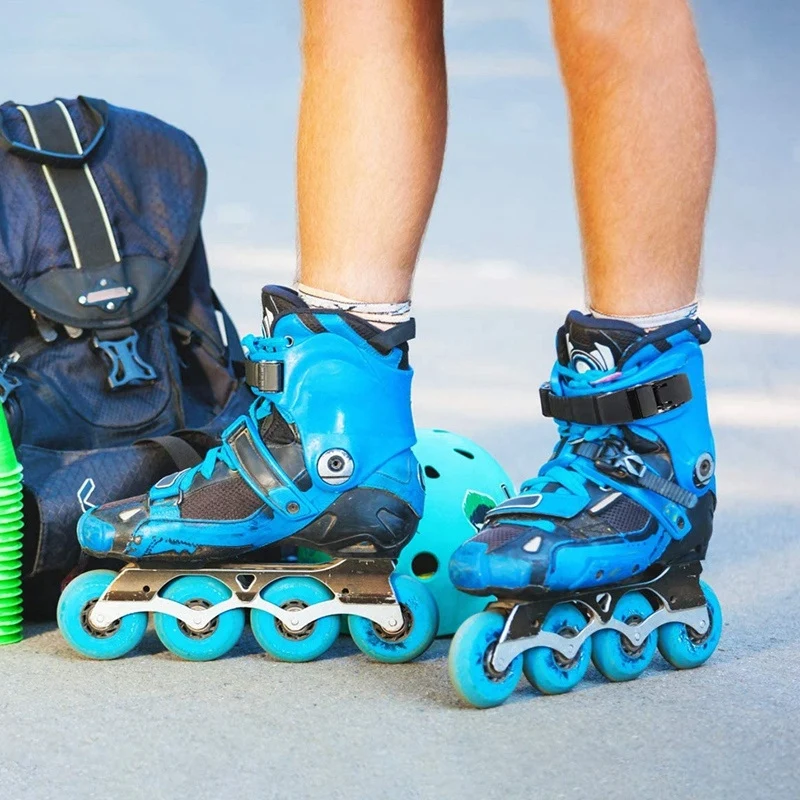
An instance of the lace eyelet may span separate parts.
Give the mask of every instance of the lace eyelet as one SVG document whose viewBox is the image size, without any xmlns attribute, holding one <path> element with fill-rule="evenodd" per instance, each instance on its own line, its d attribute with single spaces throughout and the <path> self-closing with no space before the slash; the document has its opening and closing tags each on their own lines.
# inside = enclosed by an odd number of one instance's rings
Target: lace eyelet
<svg viewBox="0 0 800 800">
<path fill-rule="evenodd" d="M 289 336 L 285 336 L 284 338 L 285 338 L 286 347 L 292 347 L 294 343 L 294 341 L 293 337 Z"/>
</svg>

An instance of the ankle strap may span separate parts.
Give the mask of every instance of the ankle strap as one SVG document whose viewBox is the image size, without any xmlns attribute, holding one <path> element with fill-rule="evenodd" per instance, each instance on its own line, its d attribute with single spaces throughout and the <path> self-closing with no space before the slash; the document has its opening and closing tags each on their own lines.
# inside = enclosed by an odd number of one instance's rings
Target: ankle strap
<svg viewBox="0 0 800 800">
<path fill-rule="evenodd" d="M 654 416 L 674 409 L 693 399 L 688 375 L 682 373 L 663 379 L 602 394 L 569 397 L 553 394 L 550 382 L 540 386 L 540 399 L 544 416 L 585 425 L 612 425 L 627 424 Z"/>
</svg>

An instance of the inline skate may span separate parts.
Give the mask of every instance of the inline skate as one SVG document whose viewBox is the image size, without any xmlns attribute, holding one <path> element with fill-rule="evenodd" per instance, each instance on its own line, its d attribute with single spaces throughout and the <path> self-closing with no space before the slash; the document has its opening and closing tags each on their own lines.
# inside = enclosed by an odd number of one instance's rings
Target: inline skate
<svg viewBox="0 0 800 800">
<path fill-rule="evenodd" d="M 410 405 L 411 378 L 407 341 L 414 336 L 414 320 L 381 330 L 348 313 L 309 308 L 294 291 L 279 286 L 263 289 L 264 336 L 246 338 L 247 379 L 256 397 L 247 414 L 234 421 L 198 466 L 164 477 L 145 495 L 90 509 L 79 521 L 78 538 L 87 555 L 130 562 L 118 572 L 97 570 L 80 575 L 65 588 L 58 607 L 58 624 L 67 641 L 84 656 L 106 659 L 122 656 L 140 643 L 151 612 L 158 637 L 171 652 L 190 660 L 212 660 L 231 650 L 243 632 L 246 612 L 258 643 L 277 660 L 308 661 L 324 653 L 338 637 L 343 615 L 357 647 L 378 661 L 401 662 L 415 658 L 431 644 L 439 624 L 436 603 L 426 588 L 412 577 L 393 574 L 395 560 L 415 533 L 423 508 L 424 491 L 419 466 L 411 450 L 415 440 Z M 263 563 L 263 549 L 274 546 L 311 548 L 333 558 L 325 563 Z"/>
<path fill-rule="evenodd" d="M 711 533 L 716 500 L 714 447 L 708 419 L 701 350 L 711 334 L 701 321 L 689 318 L 648 332 L 628 323 L 594 318 L 572 311 L 557 336 L 557 358 L 550 381 L 539 389 L 543 414 L 556 419 L 560 436 L 552 455 L 535 478 L 522 485 L 519 495 L 489 511 L 483 529 L 454 553 L 450 563 L 451 579 L 460 590 L 478 595 L 494 595 L 499 599 L 459 627 L 448 655 L 451 680 L 465 702 L 478 707 L 498 706 L 512 693 L 522 673 L 543 694 L 568 692 L 584 677 L 591 661 L 608 680 L 625 682 L 642 674 L 657 650 L 677 669 L 696 667 L 705 662 L 717 647 L 722 628 L 722 613 L 716 595 L 699 576 Z"/>
</svg>

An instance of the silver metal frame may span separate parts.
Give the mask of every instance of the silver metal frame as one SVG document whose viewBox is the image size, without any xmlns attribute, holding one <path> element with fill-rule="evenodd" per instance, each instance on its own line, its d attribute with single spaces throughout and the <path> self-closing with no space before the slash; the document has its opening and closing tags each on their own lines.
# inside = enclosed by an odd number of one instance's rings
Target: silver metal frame
<svg viewBox="0 0 800 800">
<path fill-rule="evenodd" d="M 163 613 L 181 620 L 191 631 L 201 631 L 220 615 L 232 609 L 243 608 L 264 611 L 274 616 L 290 631 L 299 631 L 321 618 L 337 614 L 359 616 L 370 620 L 389 633 L 398 633 L 404 626 L 403 613 L 389 580 L 395 565 L 388 559 L 361 560 L 339 559 L 322 564 L 223 565 L 194 570 L 143 568 L 131 565 L 124 568 L 89 612 L 89 623 L 101 632 L 126 615 L 142 612 Z M 325 585 L 335 595 L 329 600 L 302 608 L 282 608 L 263 599 L 260 594 L 270 583 L 287 576 L 311 577 Z M 208 608 L 193 608 L 160 596 L 163 588 L 172 581 L 185 575 L 202 575 L 217 579 L 231 590 L 231 598 Z"/>
<path fill-rule="evenodd" d="M 640 646 L 651 633 L 663 625 L 673 622 L 685 624 L 702 636 L 709 630 L 710 620 L 706 605 L 692 608 L 675 610 L 670 609 L 666 599 L 654 592 L 660 598 L 661 606 L 639 624 L 631 625 L 612 617 L 605 623 L 591 606 L 579 600 L 571 601 L 589 611 L 588 624 L 574 637 L 567 637 L 553 632 L 543 631 L 522 637 L 512 638 L 510 634 L 511 623 L 521 607 L 519 604 L 513 606 L 507 618 L 502 632 L 489 661 L 490 666 L 499 673 L 503 673 L 518 655 L 530 649 L 541 647 L 552 649 L 568 659 L 575 658 L 584 642 L 598 630 L 614 630 L 626 638 L 634 648 Z"/>
<path fill-rule="evenodd" d="M 494 605 L 506 615 L 505 624 L 489 659 L 489 666 L 498 673 L 504 673 L 518 655 L 536 647 L 546 647 L 569 659 L 575 658 L 586 640 L 598 631 L 613 630 L 626 638 L 632 647 L 640 647 L 651 633 L 670 622 L 677 622 L 689 627 L 701 636 L 709 631 L 711 621 L 699 581 L 700 567 L 699 563 L 664 569 L 660 574 L 638 583 L 598 589 L 596 594 L 587 591 L 572 598 L 564 597 L 554 598 L 549 605 L 549 609 L 561 602 L 571 602 L 582 610 L 587 619 L 586 625 L 572 637 L 540 630 L 547 606 L 538 601 L 509 605 L 509 601 L 499 601 Z M 613 617 L 613 609 L 618 599 L 628 591 L 646 592 L 656 609 L 645 619 L 633 625 Z"/>
</svg>

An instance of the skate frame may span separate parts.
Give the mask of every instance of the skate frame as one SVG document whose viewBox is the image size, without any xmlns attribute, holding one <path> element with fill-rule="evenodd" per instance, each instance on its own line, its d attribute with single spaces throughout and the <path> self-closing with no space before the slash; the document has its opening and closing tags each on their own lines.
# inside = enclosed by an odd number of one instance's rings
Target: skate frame
<svg viewBox="0 0 800 800">
<path fill-rule="evenodd" d="M 598 590 L 590 590 L 575 594 L 561 595 L 519 603 L 507 600 L 500 600 L 490 605 L 489 610 L 497 610 L 506 615 L 506 622 L 489 660 L 489 666 L 499 674 L 503 674 L 518 655 L 532 648 L 544 647 L 554 650 L 567 659 L 574 659 L 585 641 L 599 630 L 614 630 L 626 638 L 634 648 L 640 646 L 651 633 L 663 625 L 674 622 L 685 624 L 701 636 L 709 631 L 710 621 L 705 598 L 698 579 L 702 569 L 699 561 L 665 568 L 651 580 L 641 580 Z M 588 624 L 573 637 L 540 630 L 548 611 L 560 602 L 570 602 L 578 606 L 588 619 Z M 639 624 L 629 625 L 613 617 L 614 610 L 619 599 L 629 591 L 640 591 L 654 603 L 654 612 Z"/>
<path fill-rule="evenodd" d="M 293 563 L 262 565 L 243 564 L 221 565 L 193 570 L 185 569 L 127 566 L 123 568 L 102 597 L 96 602 L 89 615 L 89 623 L 99 631 L 105 630 L 116 621 L 127 615 L 140 612 L 162 613 L 178 619 L 194 632 L 201 632 L 218 616 L 229 610 L 239 608 L 265 611 L 275 617 L 289 632 L 298 632 L 321 618 L 334 615 L 353 615 L 367 618 L 387 632 L 394 633 L 401 631 L 404 625 L 403 613 L 392 588 L 390 577 L 394 570 L 394 562 L 388 559 L 355 559 L 349 558 L 318 564 L 297 564 Z M 282 608 L 263 599 L 260 595 L 264 588 L 275 581 L 286 576 L 314 578 L 326 586 L 335 596 L 329 600 L 301 608 Z M 208 608 L 192 607 L 162 597 L 159 593 L 170 582 L 181 576 L 200 575 L 215 578 L 232 591 L 229 599 Z"/>
</svg>

